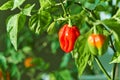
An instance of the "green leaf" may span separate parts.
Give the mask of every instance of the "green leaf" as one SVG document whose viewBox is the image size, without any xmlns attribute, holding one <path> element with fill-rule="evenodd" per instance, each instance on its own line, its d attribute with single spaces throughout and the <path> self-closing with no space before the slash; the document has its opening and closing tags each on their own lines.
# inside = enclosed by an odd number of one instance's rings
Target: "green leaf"
<svg viewBox="0 0 120 80">
<path fill-rule="evenodd" d="M 86 2 L 84 5 L 84 7 L 89 8 L 87 9 L 94 10 L 96 6 L 96 5 Z"/>
<path fill-rule="evenodd" d="M 103 44 L 102 48 L 99 48 L 98 50 L 98 54 L 101 55 L 105 54 L 107 52 L 109 41 L 109 37 L 106 36 L 104 44 Z"/>
<path fill-rule="evenodd" d="M 100 1 L 98 5 L 97 5 L 95 9 L 98 11 L 104 11 L 108 10 L 108 4 L 104 1 Z"/>
<path fill-rule="evenodd" d="M 53 5 L 55 5 L 55 1 L 53 0 L 39 0 L 41 8 L 41 10 L 46 9 L 52 6 Z"/>
<path fill-rule="evenodd" d="M 11 74 L 11 76 L 13 76 L 17 78 L 17 80 L 20 80 L 20 76 L 21 78 L 20 72 L 17 66 L 13 64 L 12 65 L 12 66 L 10 70 Z"/>
<path fill-rule="evenodd" d="M 120 41 L 115 40 L 115 47 L 118 52 L 120 52 Z"/>
<path fill-rule="evenodd" d="M 20 7 L 20 5 L 21 5 L 26 1 L 24 0 L 13 0 L 13 4 L 14 2 L 13 7 L 11 10 L 13 10 L 18 7 Z"/>
<path fill-rule="evenodd" d="M 1 55 L 0 56 L 0 67 L 4 68 L 2 69 L 7 69 L 7 62 L 5 56 Z"/>
<path fill-rule="evenodd" d="M 11 16 L 7 23 L 7 31 L 9 35 L 10 39 L 11 42 L 16 50 L 17 50 L 17 38 L 18 28 L 18 24 L 19 14 L 15 14 L 17 15 L 13 15 L 12 18 Z"/>
<path fill-rule="evenodd" d="M 10 63 L 17 64 L 21 62 L 23 61 L 21 60 L 23 60 L 25 56 L 22 52 L 23 51 L 19 51 L 17 52 L 12 50 L 10 53 L 11 53 L 11 57 L 8 58 L 8 60 Z"/>
<path fill-rule="evenodd" d="M 18 32 L 24 27 L 26 20 L 26 16 L 22 14 L 20 14 L 18 21 Z"/>
<path fill-rule="evenodd" d="M 70 59 L 70 54 L 65 54 L 62 59 L 62 61 L 60 65 L 61 68 L 63 68 L 67 66 Z"/>
<path fill-rule="evenodd" d="M 113 63 L 120 63 L 120 53 L 118 52 L 117 51 L 113 57 L 112 62 L 111 60 L 110 64 Z"/>
<path fill-rule="evenodd" d="M 109 18 L 111 19 L 107 19 L 102 22 L 112 31 L 115 41 L 115 46 L 118 52 L 119 51 L 120 53 L 120 28 L 119 30 L 120 26 L 120 20 L 115 18 Z"/>
<path fill-rule="evenodd" d="M 56 78 L 54 74 L 53 73 L 49 73 L 50 80 L 56 80 Z"/>
<path fill-rule="evenodd" d="M 112 30 L 120 37 L 120 28 L 119 30 L 120 26 L 120 20 L 113 18 L 109 18 L 111 19 L 106 19 L 102 21 L 108 28 Z"/>
<path fill-rule="evenodd" d="M 25 20 L 25 16 L 24 16 L 21 14 L 16 14 L 12 16 L 8 19 L 7 26 L 7 32 L 10 38 L 10 40 L 15 49 L 17 50 L 17 35 L 20 29 L 24 26 Z"/>
<path fill-rule="evenodd" d="M 24 53 L 28 53 L 32 52 L 32 50 L 31 46 L 23 46 L 22 50 Z"/>
<path fill-rule="evenodd" d="M 93 69 L 93 65 L 95 56 L 93 55 L 91 55 L 88 61 L 88 65 L 92 68 L 90 69 Z"/>
<path fill-rule="evenodd" d="M 72 80 L 72 78 L 69 70 L 64 70 L 59 72 L 58 71 L 58 75 L 57 80 Z"/>
<path fill-rule="evenodd" d="M 56 22 L 52 22 L 49 26 L 47 30 L 48 34 L 51 34 L 55 32 L 56 30 L 55 26 Z"/>
<path fill-rule="evenodd" d="M 115 17 L 120 19 L 120 8 L 119 8 L 114 16 Z"/>
<path fill-rule="evenodd" d="M 83 75 L 82 74 L 89 60 L 91 54 L 88 47 L 87 41 L 88 33 L 83 35 L 82 35 L 77 39 L 74 49 L 72 53 L 74 55 L 72 55 L 75 59 L 76 64 L 78 68 L 78 71 L 79 75 Z"/>
<path fill-rule="evenodd" d="M 51 49 L 53 54 L 55 54 L 56 53 L 58 48 L 59 48 L 59 41 L 55 40 L 51 43 Z"/>
<path fill-rule="evenodd" d="M 96 0 L 91 2 L 92 1 L 86 0 L 87 1 L 83 0 L 80 0 L 80 1 L 85 8 L 92 10 L 94 10 L 98 4 L 99 4 L 100 0 Z"/>
<path fill-rule="evenodd" d="M 32 16 L 31 17 L 29 20 L 29 26 L 30 30 L 34 31 L 36 34 L 39 34 L 46 30 L 51 21 L 52 17 L 51 19 L 50 13 L 49 13 L 45 11 L 40 11 L 40 13 L 38 14 L 36 14 Z"/>
<path fill-rule="evenodd" d="M 24 15 L 31 16 L 31 11 L 35 5 L 36 4 L 30 5 L 28 4 L 22 11 Z"/>
<path fill-rule="evenodd" d="M 36 68 L 41 70 L 45 70 L 49 67 L 49 63 L 45 62 L 42 58 L 34 58 L 32 62 L 35 66 Z"/>
<path fill-rule="evenodd" d="M 5 10 L 9 9 L 13 7 L 13 1 L 9 1 L 5 3 L 0 7 L 0 10 Z"/>
<path fill-rule="evenodd" d="M 88 43 L 88 45 L 89 49 L 92 54 L 93 55 L 97 55 L 98 57 L 99 54 L 98 49 L 94 46 L 92 46 L 92 45 Z M 99 51 L 101 51 L 100 49 Z"/>
<path fill-rule="evenodd" d="M 84 25 L 82 24 L 86 22 L 88 13 L 84 10 L 83 10 L 79 13 L 71 16 L 71 19 L 73 19 L 72 22 L 74 24 L 76 24 L 82 26 Z M 80 20 L 80 21 L 79 22 L 79 20 Z"/>
</svg>

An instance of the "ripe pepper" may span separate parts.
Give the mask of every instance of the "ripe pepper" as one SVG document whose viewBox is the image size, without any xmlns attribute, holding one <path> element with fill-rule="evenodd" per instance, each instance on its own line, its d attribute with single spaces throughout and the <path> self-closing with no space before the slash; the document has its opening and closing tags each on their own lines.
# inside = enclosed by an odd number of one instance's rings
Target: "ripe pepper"
<svg viewBox="0 0 120 80">
<path fill-rule="evenodd" d="M 104 46 L 105 48 L 104 44 L 106 40 L 106 37 L 102 34 L 91 34 L 88 38 L 88 42 L 90 51 L 95 55 L 102 55 L 104 52 Z"/>
<path fill-rule="evenodd" d="M 93 34 L 89 36 L 88 41 L 90 45 L 91 43 L 91 45 L 96 47 L 97 48 L 101 48 L 103 45 L 105 40 L 105 36 L 101 34 Z"/>
<path fill-rule="evenodd" d="M 71 27 L 67 24 L 65 24 L 59 31 L 58 35 L 59 37 L 60 46 L 63 51 L 67 53 L 73 50 L 76 39 L 79 37 L 80 33 L 79 29 L 75 26 L 71 26 Z"/>
<path fill-rule="evenodd" d="M 33 58 L 31 57 L 29 57 L 25 59 L 24 64 L 26 68 L 32 67 L 33 66 L 32 62 Z"/>
</svg>

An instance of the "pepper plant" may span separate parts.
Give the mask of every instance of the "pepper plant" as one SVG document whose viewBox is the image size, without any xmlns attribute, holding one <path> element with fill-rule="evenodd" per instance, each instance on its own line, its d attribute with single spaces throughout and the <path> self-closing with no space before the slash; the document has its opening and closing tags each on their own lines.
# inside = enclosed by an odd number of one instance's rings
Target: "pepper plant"
<svg viewBox="0 0 120 80">
<path fill-rule="evenodd" d="M 18 36 L 20 31 L 24 29 L 26 25 L 32 33 L 31 31 L 35 34 L 40 36 L 44 32 L 48 32 L 48 35 L 54 34 L 58 34 L 58 36 L 60 44 L 61 49 L 66 53 L 70 53 L 74 59 L 77 67 L 78 69 L 79 76 L 81 76 L 87 65 L 87 64 L 92 67 L 94 59 L 97 62 L 99 67 L 103 72 L 106 76 L 108 80 L 115 80 L 117 64 L 120 63 L 120 58 L 119 60 L 120 54 L 120 28 L 119 30 L 120 24 L 120 0 L 38 0 L 36 1 L 40 4 L 37 7 L 35 3 L 33 4 L 26 3 L 25 4 L 26 0 L 9 0 L 0 6 L 0 11 L 7 10 L 8 10 L 13 13 L 6 19 L 6 27 L 7 33 L 11 42 L 11 43 L 15 49 L 17 51 L 19 47 L 18 42 L 17 42 L 19 38 Z M 110 74 L 107 72 L 98 57 L 102 57 L 110 47 L 114 51 L 113 58 L 109 65 L 114 64 L 113 69 Z M 17 10 L 17 14 L 13 12 Z"/>
</svg>

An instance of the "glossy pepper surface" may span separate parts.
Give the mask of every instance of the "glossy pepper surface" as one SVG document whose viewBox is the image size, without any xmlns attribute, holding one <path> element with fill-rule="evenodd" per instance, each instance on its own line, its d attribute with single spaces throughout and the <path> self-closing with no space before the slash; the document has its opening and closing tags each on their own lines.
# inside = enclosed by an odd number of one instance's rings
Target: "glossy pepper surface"
<svg viewBox="0 0 120 80">
<path fill-rule="evenodd" d="M 79 29 L 75 26 L 71 26 L 70 28 L 68 24 L 65 24 L 59 31 L 58 35 L 59 37 L 60 46 L 63 51 L 67 53 L 73 50 L 76 39 L 79 37 L 80 33 Z"/>
<path fill-rule="evenodd" d="M 105 41 L 105 36 L 101 34 L 93 34 L 89 36 L 88 41 L 89 44 L 96 47 L 97 48 L 101 48 L 103 45 Z"/>
</svg>

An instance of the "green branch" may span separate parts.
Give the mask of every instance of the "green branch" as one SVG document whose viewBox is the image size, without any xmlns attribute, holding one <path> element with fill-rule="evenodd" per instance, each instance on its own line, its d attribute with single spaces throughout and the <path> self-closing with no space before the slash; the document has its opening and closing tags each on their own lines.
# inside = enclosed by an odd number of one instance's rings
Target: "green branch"
<svg viewBox="0 0 120 80">
<path fill-rule="evenodd" d="M 117 64 L 116 62 L 113 66 L 112 76 L 112 80 L 115 80 L 116 70 Z M 110 38 L 110 40 L 111 46 L 115 54 L 117 52 L 114 46 L 111 35 Z"/>
<path fill-rule="evenodd" d="M 95 57 L 95 59 L 99 67 L 106 76 L 108 79 L 109 80 L 111 80 L 111 77 L 110 76 L 105 69 L 98 58 L 99 57 Z"/>
<path fill-rule="evenodd" d="M 116 70 L 117 64 L 116 62 L 113 66 L 112 75 L 112 80 L 115 80 Z M 111 36 L 113 35 L 111 34 L 110 35 L 110 41 L 111 47 L 113 50 L 115 54 L 117 52 L 114 46 L 113 41 Z M 112 33 L 111 30 L 109 30 L 107 29 L 105 24 L 101 22 L 101 23 L 108 32 L 111 33 Z"/>
<path fill-rule="evenodd" d="M 65 15 L 66 16 L 67 16 L 67 12 L 64 5 L 62 0 L 59 0 L 61 4 L 63 11 Z"/>
</svg>

